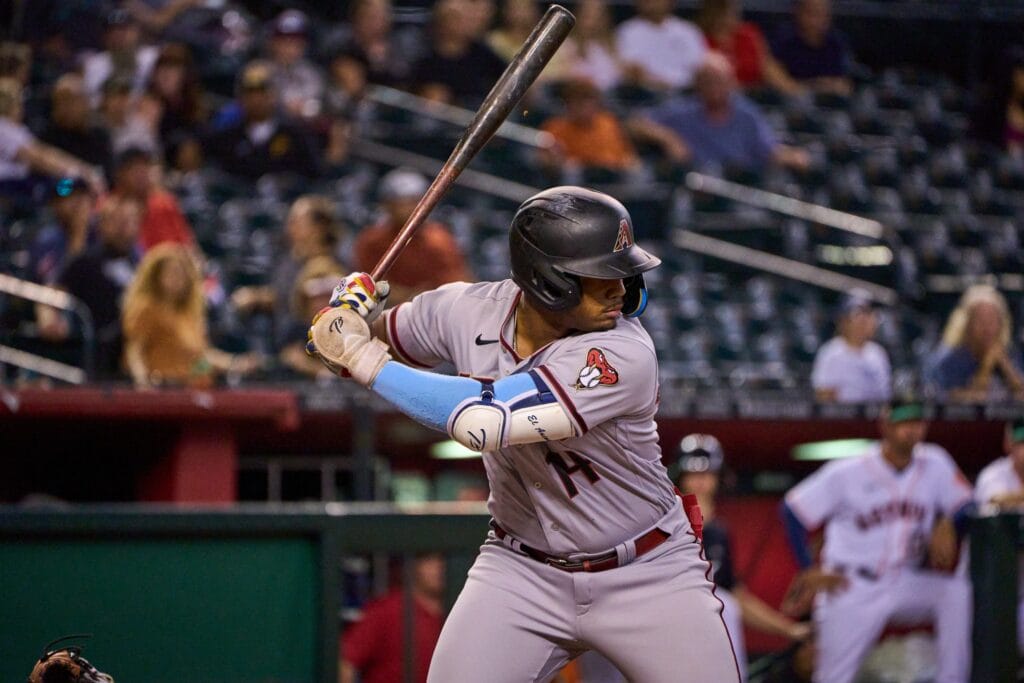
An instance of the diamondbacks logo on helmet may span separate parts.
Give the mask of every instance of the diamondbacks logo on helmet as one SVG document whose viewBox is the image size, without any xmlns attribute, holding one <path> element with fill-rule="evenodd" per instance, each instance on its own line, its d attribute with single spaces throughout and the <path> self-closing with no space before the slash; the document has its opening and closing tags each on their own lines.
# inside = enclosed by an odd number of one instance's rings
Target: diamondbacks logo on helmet
<svg viewBox="0 0 1024 683">
<path fill-rule="evenodd" d="M 623 250 L 628 247 L 632 246 L 634 242 L 628 221 L 625 218 L 619 221 L 619 228 L 615 244 L 614 243 L 613 252 L 618 252 Z"/>
<path fill-rule="evenodd" d="M 575 387 L 576 389 L 593 388 L 603 385 L 607 386 L 616 384 L 619 378 L 617 370 L 608 362 L 603 352 L 597 348 L 592 348 L 588 351 L 586 364 L 580 371 Z"/>
</svg>

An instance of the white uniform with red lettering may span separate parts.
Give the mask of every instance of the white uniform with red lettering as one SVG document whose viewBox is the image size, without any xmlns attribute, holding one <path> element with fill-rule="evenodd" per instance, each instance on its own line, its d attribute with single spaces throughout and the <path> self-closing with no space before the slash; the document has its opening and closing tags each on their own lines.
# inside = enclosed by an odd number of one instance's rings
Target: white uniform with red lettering
<svg viewBox="0 0 1024 683">
<path fill-rule="evenodd" d="M 975 488 L 975 501 L 982 506 L 991 502 L 994 497 L 1010 494 L 1020 494 L 1024 489 L 1024 484 L 1013 465 L 1012 459 L 1007 455 L 994 461 L 981 470 L 978 476 Z M 1018 605 L 1018 642 L 1019 650 L 1024 654 L 1024 557 L 1021 557 L 1019 564 L 1019 576 L 1018 595 L 1021 596 Z"/>
<path fill-rule="evenodd" d="M 515 310 L 522 293 L 512 280 L 490 283 L 455 283 L 424 294 L 384 314 L 388 339 L 397 359 L 415 367 L 432 367 L 450 361 L 460 373 L 486 381 L 532 370 L 571 417 L 576 437 L 484 451 L 483 458 L 491 490 L 488 506 L 498 532 L 492 530 L 444 627 L 431 666 L 429 680 L 434 683 L 546 681 L 570 659 L 592 648 L 604 653 L 631 681 L 725 683 L 739 680 L 735 662 L 702 552 L 662 463 L 654 417 L 658 402 L 657 361 L 651 340 L 636 319 L 620 319 L 615 329 L 560 338 L 523 360 L 513 350 Z M 604 571 L 563 571 L 526 554 L 523 547 L 576 562 L 614 550 L 620 566 Z M 635 541 L 657 528 L 670 536 L 648 552 L 638 553 Z"/>
<path fill-rule="evenodd" d="M 934 624 L 938 664 L 936 683 L 967 683 L 969 669 L 971 600 L 969 584 L 964 576 L 926 570 L 927 547 L 936 513 L 951 516 L 972 498 L 971 488 L 948 453 L 936 444 L 922 443 L 915 446 L 910 464 L 899 472 L 884 459 L 878 443 L 861 456 L 829 463 L 792 489 L 785 500 L 807 530 L 824 526 L 823 568 L 846 576 L 848 588 L 817 595 L 814 612 L 818 653 L 814 677 L 816 683 L 847 683 L 853 680 L 864 657 L 888 625 Z"/>
</svg>

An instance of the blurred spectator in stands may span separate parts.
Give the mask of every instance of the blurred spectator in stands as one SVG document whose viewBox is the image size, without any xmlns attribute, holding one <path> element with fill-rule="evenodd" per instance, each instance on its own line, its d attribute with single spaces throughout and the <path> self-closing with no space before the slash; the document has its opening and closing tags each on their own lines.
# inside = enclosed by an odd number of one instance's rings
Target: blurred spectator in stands
<svg viewBox="0 0 1024 683">
<path fill-rule="evenodd" d="M 242 178 L 255 179 L 269 173 L 292 173 L 313 178 L 319 173 L 319 161 L 309 134 L 301 125 L 279 114 L 273 89 L 272 66 L 258 59 L 246 65 L 239 80 L 239 96 L 242 113 L 242 119 L 214 133 L 203 143 L 206 158 L 220 166 L 224 171 Z"/>
<path fill-rule="evenodd" d="M 93 125 L 91 119 L 92 114 L 82 78 L 78 74 L 70 73 L 62 76 L 54 83 L 51 95 L 51 109 L 49 123 L 40 135 L 40 140 L 64 151 L 93 165 L 101 167 L 108 175 L 112 170 L 112 149 L 109 135 L 103 128 Z"/>
<path fill-rule="evenodd" d="M 1001 60 L 996 64 L 992 80 L 984 86 L 977 99 L 978 105 L 972 115 L 972 134 L 977 138 L 1019 156 L 1024 155 L 1024 46 L 1017 45 L 1009 48 L 1005 51 Z"/>
<path fill-rule="evenodd" d="M 121 319 L 122 296 L 132 279 L 138 261 L 136 249 L 141 219 L 141 206 L 132 199 L 115 199 L 105 204 L 98 217 L 96 243 L 70 261 L 64 269 L 58 281 L 59 286 L 84 302 L 91 314 L 94 327 L 96 344 L 96 374 L 100 379 L 110 379 L 120 374 L 122 352 Z"/>
<path fill-rule="evenodd" d="M 754 23 L 742 21 L 739 0 L 703 0 L 699 9 L 696 22 L 703 32 L 709 48 L 726 55 L 733 67 L 739 84 L 745 88 L 768 87 L 785 94 L 793 94 L 802 90 L 801 86 L 786 72 L 774 58 L 761 31 Z"/>
<path fill-rule="evenodd" d="M 963 293 L 955 310 L 951 313 L 944 329 L 942 343 L 929 360 L 925 369 L 925 380 L 931 390 L 941 397 L 953 400 L 971 402 L 1005 398 L 1008 392 L 1019 398 L 1024 397 L 1024 376 L 1019 352 L 1012 345 L 1012 321 L 1006 301 L 1002 294 L 990 285 L 973 285 Z"/>
<path fill-rule="evenodd" d="M 811 635 L 810 624 L 797 622 L 773 608 L 746 587 L 734 572 L 732 544 L 728 530 L 716 514 L 716 505 L 724 463 L 724 452 L 719 441 L 713 436 L 706 434 L 689 434 L 681 440 L 678 449 L 678 459 L 672 468 L 675 483 L 680 491 L 697 496 L 704 521 L 703 542 L 705 555 L 712 566 L 712 576 L 724 605 L 723 616 L 730 633 L 741 671 L 741 679 L 746 680 L 746 651 L 743 638 L 743 623 L 759 631 L 795 641 L 802 641 Z"/>
<path fill-rule="evenodd" d="M 610 11 L 605 0 L 582 0 L 575 8 L 576 23 L 565 44 L 561 49 L 568 51 L 572 62 L 569 67 L 570 74 L 574 77 L 588 79 L 604 92 L 609 91 L 619 85 L 623 75 L 623 65 L 616 47 Z"/>
<path fill-rule="evenodd" d="M 472 279 L 459 246 L 454 237 L 446 226 L 436 221 L 428 220 L 414 233 L 410 242 L 389 271 L 387 279 L 391 287 L 389 301 L 394 305 L 410 299 L 421 292 L 436 288 L 449 282 L 468 281 Z M 428 181 L 416 171 L 404 167 L 389 172 L 381 179 L 378 194 L 384 214 L 383 219 L 375 225 L 364 228 L 357 236 L 354 246 L 356 271 L 370 272 L 388 248 L 415 208 L 416 204 L 428 188 Z"/>
<path fill-rule="evenodd" d="M 96 196 L 82 179 L 61 178 L 51 184 L 49 206 L 51 219 L 38 232 L 29 250 L 28 274 L 35 282 L 56 287 L 67 263 L 74 259 L 87 248 L 91 237 L 92 211 Z M 70 331 L 69 321 L 60 310 L 37 303 L 34 307 L 36 325 L 40 338 L 49 342 L 61 342 L 68 338 Z"/>
<path fill-rule="evenodd" d="M 356 0 L 350 7 L 351 32 L 336 48 L 330 64 L 330 81 L 325 98 L 330 113 L 347 112 L 352 103 L 362 99 L 367 83 L 401 88 L 408 84 L 413 62 L 420 47 L 416 38 L 409 32 L 393 32 L 392 0 Z"/>
<path fill-rule="evenodd" d="M 406 641 L 405 594 L 402 586 L 397 586 L 385 595 L 366 604 L 359 621 L 348 627 L 342 635 L 341 642 L 340 683 L 391 683 L 395 681 L 410 680 L 422 683 L 426 681 L 431 657 L 441 631 L 443 620 L 443 599 L 445 583 L 445 566 L 443 557 L 437 553 L 417 557 L 413 568 L 412 591 L 412 644 Z M 406 648 L 413 648 L 413 670 L 407 679 L 403 674 Z"/>
<path fill-rule="evenodd" d="M 182 136 L 196 137 L 207 116 L 207 109 L 198 71 L 193 62 L 189 48 L 179 43 L 171 43 L 161 47 L 147 86 L 146 95 L 159 110 L 159 139 L 164 143 Z"/>
<path fill-rule="evenodd" d="M 869 293 L 860 289 L 854 289 L 844 296 L 836 316 L 836 335 L 820 347 L 815 357 L 811 378 L 816 400 L 823 402 L 859 403 L 888 401 L 891 394 L 891 371 L 889 359 L 885 349 L 873 340 L 879 323 Z"/>
<path fill-rule="evenodd" d="M 15 80 L 24 87 L 29 83 L 32 67 L 32 51 L 28 44 L 7 41 L 0 42 L 0 78 L 10 78 Z"/>
<path fill-rule="evenodd" d="M 273 31 L 269 44 L 269 52 L 273 86 L 286 113 L 293 117 L 307 119 L 319 115 L 324 88 L 324 77 L 319 67 L 307 59 L 309 25 L 307 16 L 299 10 L 287 9 L 279 14 L 273 22 Z"/>
<path fill-rule="evenodd" d="M 86 182 L 76 178 L 59 178 L 50 185 L 49 204 L 51 220 L 39 230 L 29 252 L 29 273 L 33 280 L 41 284 L 52 285 L 57 281 L 65 263 L 85 249 L 89 240 L 93 205 L 96 197 Z"/>
<path fill-rule="evenodd" d="M 832 25 L 831 0 L 795 0 L 792 21 L 782 25 L 770 38 L 770 49 L 775 58 L 788 75 L 802 85 L 816 91 L 847 95 L 853 90 L 850 76 L 853 58 L 845 36 Z"/>
<path fill-rule="evenodd" d="M 510 63 L 542 16 L 536 0 L 504 0 L 501 7 L 500 24 L 487 34 L 487 43 L 494 52 L 506 62 Z M 538 77 L 538 82 L 562 80 L 568 72 L 570 52 L 562 46 L 553 56 Z"/>
<path fill-rule="evenodd" d="M 1012 513 L 1024 511 L 1024 419 L 1020 418 L 1006 424 L 1004 440 L 1004 448 L 1007 454 L 991 462 L 979 473 L 975 489 L 975 501 L 980 506 L 994 508 L 999 511 Z M 1017 632 L 1019 652 L 1024 653 L 1024 572 L 1018 572 L 1018 628 Z M 1024 570 L 1024 558 L 1021 558 L 1019 566 Z"/>
<path fill-rule="evenodd" d="M 31 173 L 39 174 L 55 178 L 68 177 L 81 177 L 95 193 L 106 190 L 102 170 L 57 148 L 39 141 L 22 122 L 22 87 L 16 80 L 8 78 L 0 78 L 0 195 L 24 195 L 26 191 L 25 184 Z"/>
<path fill-rule="evenodd" d="M 555 145 L 543 151 L 542 164 L 555 173 L 556 177 L 572 184 L 579 184 L 585 176 L 580 174 L 585 170 L 603 171 L 610 175 L 606 180 L 614 180 L 621 173 L 639 170 L 640 162 L 623 126 L 617 117 L 603 106 L 600 90 L 591 81 L 575 78 L 561 84 L 560 93 L 565 109 L 564 114 L 550 118 L 540 127 L 554 137 Z"/>
<path fill-rule="evenodd" d="M 494 22 L 494 18 L 497 12 L 497 6 L 495 0 L 459 0 L 464 9 L 464 16 L 467 23 L 467 31 L 474 40 L 484 41 Z"/>
<path fill-rule="evenodd" d="M 638 15 L 620 24 L 616 31 L 616 44 L 619 55 L 625 65 L 625 81 L 655 92 L 668 92 L 689 87 L 693 82 L 697 71 L 703 62 L 707 51 L 700 31 L 695 25 L 671 14 L 674 4 L 672 0 L 637 0 L 636 5 Z"/>
<path fill-rule="evenodd" d="M 139 203 L 143 209 L 139 241 L 141 248 L 146 251 L 164 242 L 171 242 L 191 247 L 196 244 L 192 230 L 180 208 L 177 198 L 158 184 L 159 168 L 152 152 L 141 148 L 129 148 L 120 154 L 116 166 L 115 179 L 112 191 L 113 197 L 130 199 Z"/>
<path fill-rule="evenodd" d="M 158 54 L 157 47 L 141 44 L 141 31 L 139 25 L 129 12 L 123 9 L 116 9 L 107 16 L 104 37 L 104 51 L 87 55 L 82 62 L 82 71 L 85 87 L 94 104 L 98 104 L 102 87 L 108 78 L 116 73 L 126 74 L 131 80 L 134 94 L 142 93 Z"/>
<path fill-rule="evenodd" d="M 207 337 L 206 306 L 201 276 L 192 252 L 179 244 L 167 243 L 150 249 L 142 260 L 125 296 L 123 311 L 124 360 L 136 387 L 181 386 L 206 389 L 212 385 L 218 373 L 240 376 L 256 371 L 262 363 L 256 354 L 231 355 L 212 347 Z"/>
<path fill-rule="evenodd" d="M 433 9 L 428 45 L 425 53 L 413 67 L 412 81 L 421 96 L 440 102 L 457 104 L 475 109 L 480 103 L 503 72 L 506 65 L 488 46 L 475 37 L 470 4 L 464 0 L 438 0 Z"/>
<path fill-rule="evenodd" d="M 232 302 L 241 313 L 261 311 L 274 313 L 274 347 L 280 349 L 293 339 L 304 339 L 311 317 L 296 317 L 293 295 L 303 270 L 315 261 L 335 261 L 335 253 L 342 236 L 342 229 L 333 204 L 326 196 L 306 195 L 295 200 L 289 211 L 285 227 L 287 254 L 278 262 L 269 286 L 251 286 L 236 288 L 231 297 Z"/>
<path fill-rule="evenodd" d="M 346 271 L 332 256 L 320 255 L 308 260 L 296 278 L 291 294 L 291 318 L 296 321 L 303 321 L 308 324 L 320 310 L 329 305 L 334 288 L 340 280 L 345 277 Z M 318 359 L 309 355 L 306 351 L 306 336 L 298 334 L 288 338 L 278 355 L 281 363 L 294 372 L 311 377 L 329 377 L 334 375 Z"/>
<path fill-rule="evenodd" d="M 125 8 L 138 23 L 153 35 L 162 35 L 188 12 L 207 4 L 207 0 L 128 0 L 124 3 Z"/>
<path fill-rule="evenodd" d="M 132 84 L 128 77 L 121 75 L 114 75 L 107 79 L 102 88 L 102 98 L 99 110 L 102 122 L 110 137 L 112 150 L 115 157 L 131 147 L 155 150 L 160 147 L 158 138 L 157 127 L 160 112 L 155 102 L 148 98 L 139 99 L 132 95 Z"/>
<path fill-rule="evenodd" d="M 810 159 L 806 151 L 780 143 L 761 112 L 754 103 L 739 93 L 732 65 L 725 56 L 711 51 L 697 73 L 696 84 L 697 98 L 672 99 L 631 121 L 630 130 L 640 139 L 659 145 L 670 160 L 676 163 L 690 163 L 699 170 L 735 169 L 755 172 L 763 170 L 771 162 L 800 171 L 809 167 Z"/>
</svg>

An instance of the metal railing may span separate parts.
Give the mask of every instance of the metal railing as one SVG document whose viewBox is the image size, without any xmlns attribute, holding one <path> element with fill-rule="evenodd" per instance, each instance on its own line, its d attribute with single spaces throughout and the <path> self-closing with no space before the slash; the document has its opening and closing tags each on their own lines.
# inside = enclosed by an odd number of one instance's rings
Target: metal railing
<svg viewBox="0 0 1024 683">
<path fill-rule="evenodd" d="M 0 294 L 4 294 L 54 308 L 77 316 L 81 323 L 82 339 L 82 364 L 80 368 L 22 350 L 0 344 L 0 364 L 9 364 L 59 380 L 73 384 L 83 384 L 92 376 L 95 362 L 96 342 L 95 328 L 91 312 L 83 301 L 65 291 L 37 284 L 8 275 L 0 274 Z"/>
</svg>

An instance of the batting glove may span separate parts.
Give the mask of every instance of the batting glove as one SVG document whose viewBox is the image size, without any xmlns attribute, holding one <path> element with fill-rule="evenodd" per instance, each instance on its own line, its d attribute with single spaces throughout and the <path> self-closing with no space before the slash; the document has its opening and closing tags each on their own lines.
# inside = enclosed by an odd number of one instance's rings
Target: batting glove
<svg viewBox="0 0 1024 683">
<path fill-rule="evenodd" d="M 379 372 L 391 358 L 387 344 L 380 340 L 372 337 L 368 324 L 359 314 L 347 307 L 326 307 L 318 315 L 308 333 L 307 353 L 318 358 L 333 372 L 343 377 L 350 377 L 365 387 L 371 387 Z"/>
<path fill-rule="evenodd" d="M 352 310 L 359 314 L 368 323 L 372 323 L 386 307 L 386 300 L 390 292 L 388 281 L 375 282 L 369 274 L 362 272 L 354 272 L 345 277 L 334 290 L 329 303 L 330 307 L 344 307 Z"/>
</svg>

